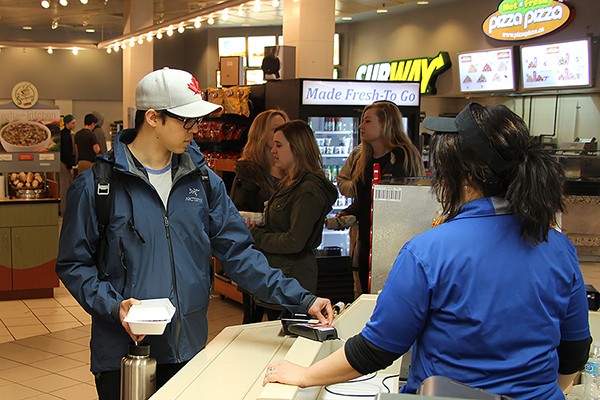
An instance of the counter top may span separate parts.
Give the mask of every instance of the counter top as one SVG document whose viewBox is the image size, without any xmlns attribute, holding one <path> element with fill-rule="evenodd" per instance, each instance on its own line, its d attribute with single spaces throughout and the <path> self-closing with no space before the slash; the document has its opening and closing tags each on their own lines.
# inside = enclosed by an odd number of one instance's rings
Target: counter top
<svg viewBox="0 0 600 400">
<path fill-rule="evenodd" d="M 252 324 L 234 326 L 226 328 L 176 374 L 170 381 L 151 397 L 151 400 L 225 399 L 230 400 L 295 400 L 329 399 L 324 389 L 320 387 L 302 389 L 292 386 L 272 383 L 262 387 L 263 376 L 268 365 L 275 360 L 285 359 L 300 365 L 308 366 L 332 353 L 344 345 L 340 340 L 322 342 L 280 335 L 281 325 L 280 321 L 272 321 Z M 377 295 L 363 295 L 334 320 L 334 325 L 340 338 L 347 339 L 360 331 L 368 320 L 374 308 Z M 377 374 L 378 379 L 397 374 L 400 369 L 401 357 L 391 366 Z"/>
</svg>

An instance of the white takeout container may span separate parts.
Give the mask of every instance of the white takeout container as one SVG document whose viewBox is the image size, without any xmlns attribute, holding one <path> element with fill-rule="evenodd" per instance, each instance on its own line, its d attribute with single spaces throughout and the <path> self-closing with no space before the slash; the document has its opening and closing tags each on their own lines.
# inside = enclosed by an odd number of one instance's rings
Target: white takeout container
<svg viewBox="0 0 600 400">
<path fill-rule="evenodd" d="M 140 335 L 162 335 L 167 325 L 171 320 L 176 310 L 168 298 L 141 300 L 141 304 L 132 306 L 124 320 L 128 323 L 133 334 Z"/>
<path fill-rule="evenodd" d="M 240 214 L 244 220 L 244 221 L 249 220 L 251 224 L 252 223 L 253 223 L 257 226 L 264 226 L 265 221 L 264 220 L 264 215 L 263 213 L 253 212 L 239 211 Z"/>
</svg>

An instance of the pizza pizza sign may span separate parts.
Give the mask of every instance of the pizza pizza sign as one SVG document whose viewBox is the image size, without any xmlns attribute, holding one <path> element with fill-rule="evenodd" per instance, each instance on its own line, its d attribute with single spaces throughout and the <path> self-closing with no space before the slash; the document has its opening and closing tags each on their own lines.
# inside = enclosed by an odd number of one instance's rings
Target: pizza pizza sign
<svg viewBox="0 0 600 400">
<path fill-rule="evenodd" d="M 486 20 L 483 22 L 482 29 L 486 35 L 494 39 L 506 41 L 514 41 L 530 39 L 546 35 L 557 30 L 567 24 L 570 23 L 574 15 L 571 11 L 570 7 L 561 0 L 503 0 L 499 5 L 497 11 L 488 16 Z"/>
</svg>

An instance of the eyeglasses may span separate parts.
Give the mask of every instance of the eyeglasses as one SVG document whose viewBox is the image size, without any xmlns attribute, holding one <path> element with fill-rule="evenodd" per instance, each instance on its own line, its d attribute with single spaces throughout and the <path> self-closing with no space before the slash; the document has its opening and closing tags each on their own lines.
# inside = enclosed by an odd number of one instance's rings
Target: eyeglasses
<svg viewBox="0 0 600 400">
<path fill-rule="evenodd" d="M 183 122 L 183 128 L 187 130 L 190 130 L 195 126 L 200 124 L 203 118 L 204 117 L 188 118 L 182 117 L 165 110 L 163 112 L 168 116 Z"/>
</svg>

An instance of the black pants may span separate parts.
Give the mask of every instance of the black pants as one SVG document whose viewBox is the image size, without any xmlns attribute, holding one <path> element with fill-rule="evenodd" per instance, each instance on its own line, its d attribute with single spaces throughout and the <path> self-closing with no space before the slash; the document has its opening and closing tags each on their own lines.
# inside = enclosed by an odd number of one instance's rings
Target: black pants
<svg viewBox="0 0 600 400">
<path fill-rule="evenodd" d="M 120 400 L 120 371 L 106 371 L 95 374 L 95 382 L 99 400 Z M 157 364 L 156 383 L 156 387 L 157 391 L 161 387 L 181 369 L 187 362 L 174 364 Z"/>
<path fill-rule="evenodd" d="M 369 256 L 371 248 L 370 247 L 370 241 L 366 240 L 367 241 L 358 240 L 358 270 L 362 293 L 370 293 L 369 280 L 370 273 Z"/>
<path fill-rule="evenodd" d="M 260 306 L 255 303 L 253 296 L 247 293 L 243 292 L 243 309 L 244 313 L 243 318 L 243 324 L 247 324 L 251 323 L 262 322 L 265 311 L 265 308 Z"/>
</svg>

